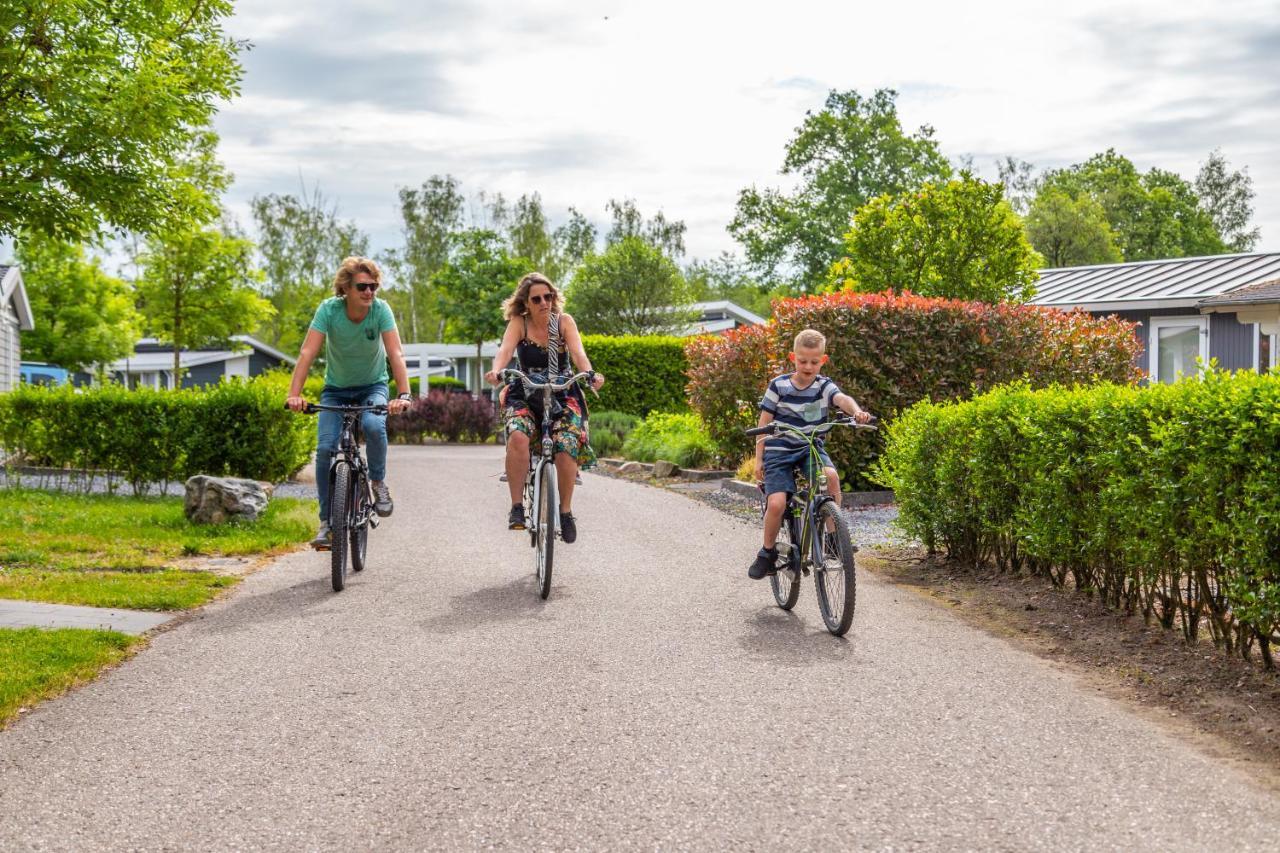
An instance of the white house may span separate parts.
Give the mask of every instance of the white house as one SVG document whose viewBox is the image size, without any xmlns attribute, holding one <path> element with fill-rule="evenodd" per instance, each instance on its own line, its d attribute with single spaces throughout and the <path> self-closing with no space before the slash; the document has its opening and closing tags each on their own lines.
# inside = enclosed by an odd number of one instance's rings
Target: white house
<svg viewBox="0 0 1280 853">
<path fill-rule="evenodd" d="M 34 320 L 19 268 L 15 266 L 0 265 L 0 392 L 11 390 L 19 383 L 20 350 L 20 332 L 34 329 Z"/>
</svg>

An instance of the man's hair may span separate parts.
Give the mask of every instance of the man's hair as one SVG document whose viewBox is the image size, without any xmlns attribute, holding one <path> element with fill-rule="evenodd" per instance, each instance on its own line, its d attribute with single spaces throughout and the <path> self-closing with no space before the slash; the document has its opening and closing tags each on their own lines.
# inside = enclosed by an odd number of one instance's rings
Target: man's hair
<svg viewBox="0 0 1280 853">
<path fill-rule="evenodd" d="M 363 272 L 372 277 L 374 281 L 381 285 L 381 272 L 376 262 L 371 259 L 359 256 L 350 256 L 343 260 L 335 276 L 334 283 L 334 295 L 341 297 L 350 288 L 357 273 Z"/>
<path fill-rule="evenodd" d="M 793 350 L 808 349 L 820 349 L 825 350 L 826 344 L 826 338 L 822 333 L 814 329 L 805 329 L 796 335 L 793 345 Z"/>
</svg>

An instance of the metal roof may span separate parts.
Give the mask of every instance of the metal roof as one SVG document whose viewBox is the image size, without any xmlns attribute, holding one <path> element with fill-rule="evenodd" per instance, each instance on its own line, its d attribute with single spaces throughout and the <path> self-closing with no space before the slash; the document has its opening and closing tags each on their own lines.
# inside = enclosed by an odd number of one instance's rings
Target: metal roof
<svg viewBox="0 0 1280 853">
<path fill-rule="evenodd" d="M 1036 293 L 1030 302 L 1035 305 L 1059 307 L 1079 307 L 1091 310 L 1117 310 L 1128 308 L 1195 306 L 1202 300 L 1275 278 L 1280 275 L 1280 252 L 1239 254 L 1041 270 Z"/>
<path fill-rule="evenodd" d="M 30 331 L 34 329 L 34 318 L 28 297 L 25 291 L 20 270 L 17 266 L 0 265 L 0 306 L 12 299 L 19 323 L 19 329 L 23 331 Z"/>
</svg>

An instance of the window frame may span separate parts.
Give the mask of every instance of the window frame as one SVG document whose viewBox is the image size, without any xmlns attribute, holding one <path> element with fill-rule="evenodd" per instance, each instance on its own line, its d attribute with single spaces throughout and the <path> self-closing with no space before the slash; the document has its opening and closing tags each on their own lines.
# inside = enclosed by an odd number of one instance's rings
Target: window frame
<svg viewBox="0 0 1280 853">
<path fill-rule="evenodd" d="M 1179 315 L 1151 316 L 1148 321 L 1148 384 L 1161 383 L 1158 376 L 1159 356 L 1159 332 L 1161 328 L 1177 326 L 1198 326 L 1200 331 L 1199 358 L 1206 365 L 1210 359 L 1209 316 L 1202 315 Z M 1187 378 L 1200 375 L 1197 373 L 1191 374 L 1184 373 L 1182 377 Z"/>
</svg>

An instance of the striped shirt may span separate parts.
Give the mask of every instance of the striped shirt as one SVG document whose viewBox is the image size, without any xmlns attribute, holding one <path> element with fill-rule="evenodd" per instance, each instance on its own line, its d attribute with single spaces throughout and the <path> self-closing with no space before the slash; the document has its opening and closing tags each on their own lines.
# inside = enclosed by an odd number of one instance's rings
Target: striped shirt
<svg viewBox="0 0 1280 853">
<path fill-rule="evenodd" d="M 806 387 L 799 390 L 792 382 L 793 373 L 773 378 L 759 404 L 760 410 L 773 414 L 776 421 L 791 426 L 798 427 L 824 423 L 827 419 L 835 397 L 842 392 L 830 378 L 820 374 Z M 801 437 L 786 433 L 780 433 L 769 438 L 765 444 L 766 452 L 770 449 L 790 450 L 805 447 L 806 443 Z"/>
</svg>

